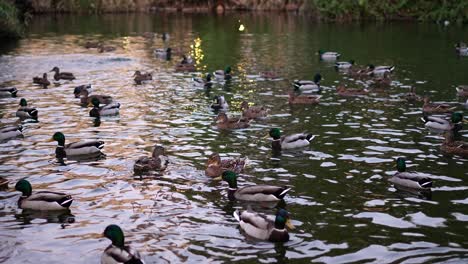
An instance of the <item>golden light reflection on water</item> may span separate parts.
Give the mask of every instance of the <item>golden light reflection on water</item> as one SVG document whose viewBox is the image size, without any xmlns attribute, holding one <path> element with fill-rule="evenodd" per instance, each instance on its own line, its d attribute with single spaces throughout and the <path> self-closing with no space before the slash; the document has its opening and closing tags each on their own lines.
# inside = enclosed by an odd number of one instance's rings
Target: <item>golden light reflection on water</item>
<svg viewBox="0 0 468 264">
<path fill-rule="evenodd" d="M 198 70 L 206 70 L 207 66 L 206 65 L 202 65 L 202 62 L 204 58 L 204 55 L 202 47 L 202 41 L 200 37 L 198 37 L 194 39 L 194 43 L 190 45 L 190 55 L 194 58 L 195 62 L 195 66 L 196 65 Z"/>
</svg>

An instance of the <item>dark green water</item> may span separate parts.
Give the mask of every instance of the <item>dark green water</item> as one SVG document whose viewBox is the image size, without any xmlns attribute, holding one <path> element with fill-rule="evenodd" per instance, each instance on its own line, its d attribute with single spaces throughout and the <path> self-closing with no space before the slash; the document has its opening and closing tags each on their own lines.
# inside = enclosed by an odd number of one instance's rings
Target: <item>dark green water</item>
<svg viewBox="0 0 468 264">
<path fill-rule="evenodd" d="M 18 98 L 0 98 L 1 125 L 21 123 L 15 116 L 19 98 L 24 97 L 39 110 L 39 123 L 24 123 L 24 138 L 0 143 L 0 175 L 10 180 L 10 191 L 0 191 L 0 262 L 9 263 L 80 263 L 99 263 L 100 254 L 110 242 L 100 236 L 107 224 L 120 224 L 128 239 L 144 256 L 147 263 L 217 263 L 221 262 L 264 263 L 425 263 L 466 263 L 468 259 L 468 202 L 465 178 L 468 174 L 467 159 L 442 155 L 439 149 L 443 136 L 429 132 L 420 120 L 422 103 L 410 104 L 399 98 L 415 86 L 418 94 L 431 96 L 432 100 L 452 103 L 463 111 L 455 92 L 456 85 L 468 84 L 468 59 L 455 56 L 453 44 L 466 38 L 467 27 L 408 23 L 316 24 L 306 18 L 281 14 L 235 14 L 219 17 L 200 15 L 138 15 L 35 17 L 27 37 L 17 43 L 0 43 L 0 82 L 12 83 L 19 89 Z M 290 232 L 291 240 L 283 245 L 250 240 L 240 233 L 232 211 L 247 207 L 242 202 L 230 203 L 226 197 L 226 183 L 214 181 L 203 174 L 207 157 L 213 152 L 220 152 L 224 156 L 248 156 L 251 164 L 240 177 L 239 185 L 254 184 L 287 185 L 293 189 L 284 200 L 297 228 Z M 316 53 L 319 48 L 341 52 L 343 60 L 354 59 L 357 64 L 396 65 L 392 86 L 383 92 L 374 91 L 362 98 L 344 98 L 336 96 L 335 87 L 340 83 L 363 88 L 366 84 L 352 80 L 336 72 L 331 64 L 319 61 Z M 28 214 L 17 208 L 19 193 L 12 190 L 16 181 L 24 176 L 32 183 L 34 190 L 54 190 L 72 194 L 75 200 L 71 208 L 75 221 L 62 228 L 63 217 L 49 214 Z M 213 125 L 214 113 L 210 110 L 211 96 L 225 95 L 230 105 L 229 116 L 238 113 L 241 100 L 248 100 L 271 110 L 267 121 L 253 123 L 249 129 L 228 132 L 218 131 Z M 91 162 L 67 162 L 67 166 L 59 166 L 54 159 L 55 142 L 47 142 L 55 131 L 63 131 L 69 142 L 88 139 L 104 140 L 107 159 Z M 74 86 L 93 83 L 95 93 L 111 95 L 123 105 L 119 116 L 103 119 L 99 127 L 95 127 L 88 109 L 80 107 L 72 92 Z M 420 172 L 434 180 L 433 196 L 429 199 L 398 192 L 386 179 L 395 172 L 394 160 L 401 156 L 407 157 L 409 169 Z M 315 106 L 288 106 L 287 99 L 291 80 L 298 78 L 310 79 L 318 71 L 324 76 L 322 102 Z M 279 127 L 286 133 L 309 131 L 317 136 L 309 148 L 286 152 L 279 157 L 272 154 L 269 140 L 265 137 L 270 127 Z M 133 178 L 133 163 L 139 156 L 148 155 L 155 143 L 165 145 L 171 162 L 167 171 L 159 178 Z M 191 52 L 200 72 L 189 74 L 174 73 L 174 67 L 180 57 L 168 62 L 153 58 L 153 49 L 170 46 L 175 51 Z M 209 93 L 192 88 L 191 77 L 227 66 L 232 66 L 235 77 L 231 83 L 217 83 Z M 31 78 L 49 70 L 55 66 L 75 73 L 77 80 L 44 90 L 31 84 Z M 85 41 L 102 40 L 117 47 L 116 52 L 100 54 L 82 47 Z M 136 87 L 131 76 L 135 70 L 153 71 L 153 82 Z M 264 70 L 276 70 L 284 79 L 277 81 L 266 81 L 253 76 Z M 148 39 L 141 36 L 143 32 L 170 33 L 170 39 L 164 43 L 159 37 Z M 239 20 L 247 27 L 244 32 L 238 32 Z M 273 210 L 262 209 L 265 213 L 273 214 Z"/>
</svg>

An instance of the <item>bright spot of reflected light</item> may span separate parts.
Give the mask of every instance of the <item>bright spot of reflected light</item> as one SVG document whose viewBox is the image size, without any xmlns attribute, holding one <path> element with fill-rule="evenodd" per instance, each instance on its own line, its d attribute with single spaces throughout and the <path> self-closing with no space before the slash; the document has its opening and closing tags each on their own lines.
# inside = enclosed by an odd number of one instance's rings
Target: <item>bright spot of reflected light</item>
<svg viewBox="0 0 468 264">
<path fill-rule="evenodd" d="M 242 23 L 239 27 L 239 31 L 241 32 L 245 30 L 245 28 L 243 24 Z"/>
</svg>

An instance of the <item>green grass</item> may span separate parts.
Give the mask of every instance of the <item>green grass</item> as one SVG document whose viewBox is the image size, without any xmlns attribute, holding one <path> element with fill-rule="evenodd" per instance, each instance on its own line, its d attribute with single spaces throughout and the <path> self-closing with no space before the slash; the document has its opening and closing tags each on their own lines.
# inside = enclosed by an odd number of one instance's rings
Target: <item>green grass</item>
<svg viewBox="0 0 468 264">
<path fill-rule="evenodd" d="M 24 28 L 18 17 L 18 11 L 14 5 L 9 2 L 5 0 L 0 0 L 0 38 L 18 38 L 22 36 L 24 32 Z"/>
</svg>

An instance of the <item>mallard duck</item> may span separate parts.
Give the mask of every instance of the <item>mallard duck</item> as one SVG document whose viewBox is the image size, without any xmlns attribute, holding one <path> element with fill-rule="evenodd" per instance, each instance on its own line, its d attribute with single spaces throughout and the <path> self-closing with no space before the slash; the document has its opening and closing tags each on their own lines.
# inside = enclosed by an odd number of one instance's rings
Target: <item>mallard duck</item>
<svg viewBox="0 0 468 264">
<path fill-rule="evenodd" d="M 280 78 L 279 74 L 277 72 L 271 71 L 263 71 L 259 73 L 260 77 L 266 79 L 276 79 Z"/>
<path fill-rule="evenodd" d="M 171 48 L 167 48 L 165 49 L 155 49 L 154 51 L 154 55 L 159 58 L 166 60 L 170 60 L 171 58 L 172 53 L 172 49 Z"/>
<path fill-rule="evenodd" d="M 216 96 L 214 97 L 214 101 L 211 105 L 211 108 L 216 111 L 220 111 L 224 112 L 228 111 L 229 107 L 229 106 L 224 97 L 225 96 Z"/>
<path fill-rule="evenodd" d="M 175 71 L 178 72 L 192 72 L 196 71 L 196 68 L 194 64 L 180 64 L 180 63 L 175 66 Z"/>
<path fill-rule="evenodd" d="M 294 225 L 290 222 L 289 213 L 285 209 L 279 208 L 276 214 L 275 220 L 273 221 L 269 219 L 264 215 L 255 212 L 251 210 L 244 211 L 239 214 L 239 211 L 235 211 L 234 214 L 235 219 L 239 222 L 241 229 L 249 236 L 261 240 L 267 240 L 271 242 L 285 242 L 289 241 L 289 235 L 286 226 L 290 229 L 295 229 Z"/>
<path fill-rule="evenodd" d="M 373 64 L 369 64 L 368 67 L 369 75 L 376 76 L 381 76 L 387 73 L 387 74 L 392 73 L 395 68 L 395 66 L 374 66 Z"/>
<path fill-rule="evenodd" d="M 244 168 L 246 163 L 246 159 L 239 158 L 229 159 L 221 159 L 218 153 L 213 153 L 209 158 L 207 162 L 207 166 L 205 170 L 205 174 L 210 177 L 217 177 L 221 176 L 223 172 L 228 171 L 232 171 L 236 173 L 240 173 L 242 172 Z"/>
<path fill-rule="evenodd" d="M 462 125 L 460 124 L 463 120 L 463 114 L 459 112 L 454 112 L 451 116 L 451 120 L 446 120 L 442 118 L 433 116 L 424 116 L 423 119 L 424 124 L 425 122 L 425 127 L 431 129 L 439 131 L 457 131 L 461 130 Z"/>
<path fill-rule="evenodd" d="M 351 61 L 344 61 L 336 62 L 335 65 L 335 69 L 340 70 L 347 70 L 351 68 L 354 65 L 355 61 L 353 60 L 349 60 Z"/>
<path fill-rule="evenodd" d="M 371 87 L 379 89 L 379 88 L 381 89 L 390 87 L 392 81 L 388 73 L 384 73 L 383 75 L 375 77 L 372 80 Z"/>
<path fill-rule="evenodd" d="M 468 85 L 461 85 L 457 87 L 456 86 L 457 94 L 458 96 L 463 97 L 468 97 Z"/>
<path fill-rule="evenodd" d="M 322 77 L 320 73 L 316 73 L 313 80 L 294 80 L 293 85 L 295 89 L 305 93 L 320 93 L 322 89 L 321 90 L 320 83 Z"/>
<path fill-rule="evenodd" d="M 65 138 L 64 134 L 60 132 L 55 132 L 52 138 L 52 140 L 58 141 L 58 145 L 55 152 L 57 158 L 62 159 L 66 157 L 73 156 L 98 156 L 105 155 L 100 151 L 104 146 L 104 141 L 94 141 L 76 142 L 65 145 Z"/>
<path fill-rule="evenodd" d="M 18 91 L 15 87 L 0 87 L 0 97 L 16 97 L 16 95 Z"/>
<path fill-rule="evenodd" d="M 288 100 L 289 104 L 318 104 L 320 101 L 321 96 L 319 95 L 297 95 L 292 92 L 289 92 L 289 96 Z"/>
<path fill-rule="evenodd" d="M 104 251 L 101 257 L 101 264 L 116 264 L 120 263 L 131 264 L 145 264 L 141 257 L 138 251 L 128 245 L 125 245 L 125 239 L 124 234 L 122 230 L 119 226 L 115 225 L 110 225 L 105 228 L 103 235 L 112 241 L 112 244 L 107 247 Z"/>
<path fill-rule="evenodd" d="M 426 113 L 451 113 L 457 107 L 451 107 L 450 105 L 444 104 L 432 103 L 430 102 L 430 98 L 426 96 L 424 99 L 423 112 Z"/>
<path fill-rule="evenodd" d="M 167 167 L 169 163 L 169 159 L 165 154 L 165 150 L 163 146 L 155 145 L 153 152 L 151 157 L 144 156 L 139 158 L 134 165 L 134 174 L 139 175 L 144 174 L 164 171 Z"/>
<path fill-rule="evenodd" d="M 217 70 L 213 73 L 216 79 L 219 80 L 228 80 L 232 79 L 231 71 L 233 70 L 230 68 L 232 67 L 228 66 L 224 69 L 226 70 Z"/>
<path fill-rule="evenodd" d="M 466 158 L 468 158 L 468 143 L 463 141 L 455 141 L 454 138 L 454 132 L 452 131 L 446 131 L 444 135 L 445 139 L 440 148 L 443 153 L 457 155 Z"/>
<path fill-rule="evenodd" d="M 19 104 L 20 106 L 16 113 L 16 116 L 21 118 L 23 119 L 28 118 L 37 119 L 38 117 L 38 112 L 36 108 L 28 107 L 27 106 L 27 102 L 25 98 L 21 98 Z"/>
<path fill-rule="evenodd" d="M 314 135 L 305 133 L 299 133 L 285 136 L 281 136 L 281 132 L 279 128 L 272 128 L 269 132 L 269 136 L 273 138 L 272 145 L 272 150 L 279 151 L 289 149 L 299 148 L 309 146 L 310 142 L 316 137 Z"/>
<path fill-rule="evenodd" d="M 42 86 L 44 88 L 48 88 L 46 87 L 50 85 L 50 82 L 47 77 L 47 73 L 43 73 L 43 77 L 37 77 L 39 76 L 33 77 L 33 82 L 34 84 L 38 84 Z"/>
<path fill-rule="evenodd" d="M 99 48 L 102 44 L 99 42 L 93 42 L 87 41 L 84 46 L 86 49 L 95 48 Z"/>
<path fill-rule="evenodd" d="M 249 104 L 247 101 L 243 101 L 241 104 L 242 116 L 248 119 L 261 119 L 266 117 L 268 113 L 268 111 L 265 107 L 261 106 L 249 106 Z"/>
<path fill-rule="evenodd" d="M 141 85 L 143 83 L 141 82 L 152 80 L 152 74 L 150 73 L 144 73 L 144 74 L 139 71 L 136 71 L 133 76 L 134 78 L 135 76 L 134 80 L 137 85 Z"/>
<path fill-rule="evenodd" d="M 87 90 L 88 92 L 88 94 L 92 92 L 92 85 L 90 84 L 86 84 L 88 85 L 81 85 L 74 88 L 74 93 L 73 91 L 75 98 L 79 98 L 82 90 Z"/>
<path fill-rule="evenodd" d="M 406 172 L 406 163 L 404 158 L 398 158 L 396 162 L 397 164 L 397 168 L 398 172 L 388 179 L 392 183 L 397 186 L 400 186 L 412 189 L 421 190 L 429 190 L 432 186 L 432 179 L 423 176 L 418 173 Z"/>
<path fill-rule="evenodd" d="M 95 117 L 106 116 L 115 115 L 119 114 L 120 103 L 113 103 L 107 104 L 99 108 L 100 102 L 98 98 L 92 98 L 91 103 L 93 104 L 93 108 L 90 110 L 89 114 L 91 117 Z"/>
<path fill-rule="evenodd" d="M 13 126 L 7 126 L 0 129 L 0 141 L 8 140 L 14 138 L 23 136 L 22 131 L 23 127 L 21 125 L 15 126 L 15 125 Z"/>
<path fill-rule="evenodd" d="M 106 46 L 102 44 L 98 47 L 98 52 L 102 53 L 107 52 L 111 52 L 116 50 L 116 47 L 112 46 Z"/>
<path fill-rule="evenodd" d="M 253 201 L 254 202 L 276 202 L 284 198 L 284 196 L 292 189 L 290 188 L 273 186 L 269 185 L 258 185 L 248 186 L 242 187 L 238 189 L 237 184 L 237 176 L 235 172 L 231 171 L 226 171 L 222 173 L 222 179 L 229 184 L 228 192 L 228 196 L 229 200 Z"/>
<path fill-rule="evenodd" d="M 22 192 L 22 196 L 20 198 L 18 202 L 18 207 L 22 209 L 41 210 L 67 210 L 73 202 L 72 196 L 62 193 L 43 191 L 32 193 L 32 187 L 28 180 L 22 179 L 16 183 L 15 188 L 18 191 Z"/>
<path fill-rule="evenodd" d="M 410 102 L 422 101 L 422 97 L 416 94 L 415 89 L 415 87 L 411 87 L 409 92 L 405 94 L 404 99 Z"/>
<path fill-rule="evenodd" d="M 80 103 L 86 106 L 91 103 L 94 98 L 98 99 L 101 104 L 108 104 L 112 103 L 113 99 L 111 96 L 105 95 L 89 95 L 89 93 L 87 89 L 82 89 L 80 92 Z"/>
<path fill-rule="evenodd" d="M 76 79 L 73 74 L 74 73 L 66 72 L 60 72 L 60 69 L 58 67 L 54 67 L 50 72 L 54 71 L 55 72 L 54 77 L 55 80 L 58 81 L 62 79 L 65 80 L 72 80 Z"/>
<path fill-rule="evenodd" d="M 219 113 L 216 119 L 216 124 L 219 130 L 220 129 L 240 129 L 247 128 L 250 126 L 250 122 L 248 119 L 240 118 L 228 118 L 226 114 L 224 112 L 220 112 L 222 113 Z"/>
<path fill-rule="evenodd" d="M 204 88 L 208 88 L 212 86 L 212 77 L 211 73 L 208 73 L 204 79 L 200 77 L 195 77 L 191 80 L 193 80 L 193 85 L 196 87 Z"/>
<path fill-rule="evenodd" d="M 330 52 L 332 51 L 325 52 L 321 50 L 319 50 L 318 53 L 321 60 L 335 60 L 337 59 L 342 55 L 336 52 Z"/>
<path fill-rule="evenodd" d="M 367 95 L 370 92 L 366 89 L 359 89 L 347 88 L 343 85 L 339 85 L 336 90 L 336 91 L 339 96 L 350 97 Z"/>
<path fill-rule="evenodd" d="M 461 56 L 468 56 L 468 46 L 466 46 L 466 44 L 462 42 L 460 42 L 456 44 L 455 47 L 457 54 Z"/>
</svg>

